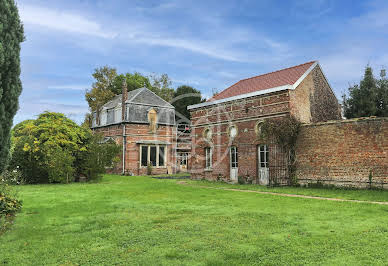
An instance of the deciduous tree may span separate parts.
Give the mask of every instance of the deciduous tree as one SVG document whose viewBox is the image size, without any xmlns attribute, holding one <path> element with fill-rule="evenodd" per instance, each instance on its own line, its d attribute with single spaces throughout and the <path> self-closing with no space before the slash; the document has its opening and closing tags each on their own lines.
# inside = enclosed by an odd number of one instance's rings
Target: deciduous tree
<svg viewBox="0 0 388 266">
<path fill-rule="evenodd" d="M 176 119 L 178 122 L 187 123 L 189 124 L 190 120 L 190 114 L 188 110 L 187 111 L 187 106 L 200 103 L 206 100 L 204 99 L 203 99 L 200 91 L 192 87 L 185 85 L 181 85 L 183 86 L 178 87 L 175 92 L 174 95 L 174 99 L 172 100 L 172 104 L 175 108 L 176 114 Z"/>
</svg>

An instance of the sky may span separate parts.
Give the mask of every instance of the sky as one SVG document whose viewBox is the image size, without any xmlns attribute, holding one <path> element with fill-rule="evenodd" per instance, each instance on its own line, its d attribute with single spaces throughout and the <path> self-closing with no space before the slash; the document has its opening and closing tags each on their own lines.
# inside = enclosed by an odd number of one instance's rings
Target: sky
<svg viewBox="0 0 388 266">
<path fill-rule="evenodd" d="M 26 39 L 22 44 L 21 57 L 21 76 L 23 91 L 20 100 L 20 108 L 14 120 L 15 124 L 26 119 L 33 119 L 45 111 L 61 112 L 80 124 L 89 108 L 83 96 L 93 82 L 92 74 L 96 68 L 106 65 L 117 68 L 118 73 L 139 72 L 145 75 L 166 73 L 172 79 L 174 89 L 181 85 L 190 85 L 200 90 L 208 98 L 214 90 L 221 91 L 239 80 L 314 60 L 318 60 L 332 88 L 339 99 L 349 85 L 359 82 L 367 64 L 373 66 L 376 77 L 388 63 L 388 0 L 359 1 L 353 0 L 295 0 L 291 1 L 279 0 L 196 1 L 176 0 L 164 1 L 126 0 L 16 0 L 24 27 Z"/>
</svg>

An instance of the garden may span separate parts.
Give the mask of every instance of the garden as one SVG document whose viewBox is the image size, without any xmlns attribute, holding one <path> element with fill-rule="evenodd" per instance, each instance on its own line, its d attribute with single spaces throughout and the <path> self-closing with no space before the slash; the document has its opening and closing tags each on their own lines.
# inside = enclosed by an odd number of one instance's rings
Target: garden
<svg viewBox="0 0 388 266">
<path fill-rule="evenodd" d="M 235 265 L 262 264 L 268 265 L 303 264 L 357 265 L 374 264 L 384 264 L 388 259 L 388 254 L 385 247 L 388 239 L 388 205 L 372 204 L 367 201 L 388 202 L 388 192 L 377 190 L 350 190 L 315 188 L 270 188 L 254 185 L 233 185 L 204 181 L 165 179 L 137 176 L 104 175 L 99 181 L 90 183 L 52 184 L 34 184 L 14 187 L 23 203 L 22 211 L 17 214 L 12 227 L 0 236 L 0 263 L 12 265 L 36 264 L 87 265 L 105 264 L 180 265 Z M 353 199 L 358 199 L 366 202 L 345 202 L 284 196 L 275 194 L 247 193 L 243 190 Z"/>
</svg>

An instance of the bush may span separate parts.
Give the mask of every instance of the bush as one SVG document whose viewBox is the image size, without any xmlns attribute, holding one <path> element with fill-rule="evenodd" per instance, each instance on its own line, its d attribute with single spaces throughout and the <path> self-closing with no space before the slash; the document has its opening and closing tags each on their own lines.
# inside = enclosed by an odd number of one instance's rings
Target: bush
<svg viewBox="0 0 388 266">
<path fill-rule="evenodd" d="M 147 175 L 152 175 L 152 165 L 149 163 L 147 166 Z"/>
<path fill-rule="evenodd" d="M 23 180 L 22 174 L 17 167 L 16 169 L 12 170 L 7 170 L 2 174 L 0 179 L 0 183 L 11 185 L 20 185 L 25 183 L 24 178 Z"/>
<path fill-rule="evenodd" d="M 22 176 L 27 183 L 69 183 L 74 181 L 78 181 L 81 176 L 83 176 L 90 180 L 98 179 L 105 171 L 105 167 L 111 166 L 120 149 L 114 141 L 108 143 L 104 142 L 102 136 L 93 134 L 90 129 L 81 127 L 71 120 L 59 113 L 44 112 L 35 120 L 26 120 L 16 125 L 12 131 L 12 151 L 10 169 L 16 169 L 18 166 Z"/>
<path fill-rule="evenodd" d="M 79 163 L 76 164 L 79 165 L 77 170 L 79 175 L 85 176 L 88 181 L 101 179 L 102 174 L 106 172 L 106 168 L 109 168 L 120 161 L 119 154 L 121 147 L 112 140 L 105 142 L 103 136 L 98 134 L 94 134 L 89 137 L 86 146 L 86 150 L 82 154 Z"/>
<path fill-rule="evenodd" d="M 0 181 L 0 233 L 7 229 L 9 225 L 10 225 L 15 214 L 20 211 L 22 206 L 22 202 L 16 198 L 16 194 L 13 190 L 12 187 L 7 184 L 1 183 Z"/>
</svg>

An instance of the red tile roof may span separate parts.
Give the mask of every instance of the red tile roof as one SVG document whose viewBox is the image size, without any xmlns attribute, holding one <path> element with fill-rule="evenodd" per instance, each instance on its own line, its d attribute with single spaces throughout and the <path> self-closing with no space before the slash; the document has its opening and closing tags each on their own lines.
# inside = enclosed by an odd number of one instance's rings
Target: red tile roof
<svg viewBox="0 0 388 266">
<path fill-rule="evenodd" d="M 273 88 L 286 85 L 293 85 L 313 64 L 317 61 L 312 61 L 303 64 L 291 67 L 261 75 L 241 80 L 208 100 L 211 101 L 223 99 L 235 96 L 249 93 L 262 90 Z"/>
</svg>

